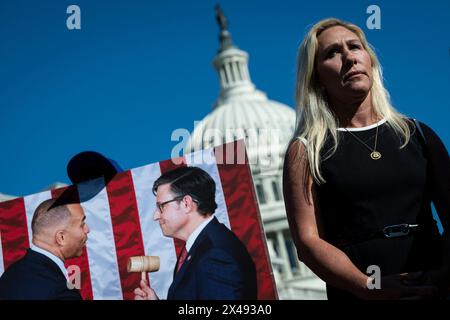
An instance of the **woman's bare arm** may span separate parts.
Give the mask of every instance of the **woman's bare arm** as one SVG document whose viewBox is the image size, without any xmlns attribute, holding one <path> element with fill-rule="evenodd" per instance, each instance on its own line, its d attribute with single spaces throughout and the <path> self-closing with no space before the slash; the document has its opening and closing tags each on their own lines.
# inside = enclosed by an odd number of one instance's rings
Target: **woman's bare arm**
<svg viewBox="0 0 450 320">
<path fill-rule="evenodd" d="M 308 163 L 305 151 L 305 146 L 298 139 L 289 146 L 286 156 L 283 174 L 283 190 L 287 215 L 291 232 L 296 246 L 299 258 L 303 262 L 315 273 L 326 282 L 333 286 L 347 290 L 360 297 L 367 288 L 367 282 L 369 277 L 361 272 L 350 260 L 344 252 L 322 239 L 321 234 L 320 216 L 319 211 L 315 205 L 315 193 L 313 189 L 312 177 L 307 169 Z"/>
</svg>

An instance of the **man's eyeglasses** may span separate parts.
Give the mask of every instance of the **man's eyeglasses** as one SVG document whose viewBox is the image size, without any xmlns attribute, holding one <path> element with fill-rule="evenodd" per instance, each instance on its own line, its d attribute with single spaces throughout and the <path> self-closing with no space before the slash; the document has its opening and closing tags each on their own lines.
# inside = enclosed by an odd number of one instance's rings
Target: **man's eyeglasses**
<svg viewBox="0 0 450 320">
<path fill-rule="evenodd" d="M 178 196 L 170 200 L 159 203 L 157 201 L 156 205 L 160 213 L 163 213 L 164 206 L 169 203 L 176 201 L 180 201 L 181 200 L 186 196 L 184 195 L 180 196 Z"/>
</svg>

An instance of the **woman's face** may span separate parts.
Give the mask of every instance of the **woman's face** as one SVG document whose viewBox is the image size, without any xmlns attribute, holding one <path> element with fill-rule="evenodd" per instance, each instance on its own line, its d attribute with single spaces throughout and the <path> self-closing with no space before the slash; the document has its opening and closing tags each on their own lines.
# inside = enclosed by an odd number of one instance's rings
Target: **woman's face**
<svg viewBox="0 0 450 320">
<path fill-rule="evenodd" d="M 315 65 L 320 84 L 324 87 L 328 96 L 332 101 L 349 102 L 358 99 L 364 99 L 368 94 L 372 86 L 373 81 L 372 74 L 372 64 L 370 55 L 364 48 L 360 40 L 356 34 L 344 27 L 340 26 L 334 26 L 323 31 L 318 38 L 318 50 L 316 54 Z"/>
</svg>

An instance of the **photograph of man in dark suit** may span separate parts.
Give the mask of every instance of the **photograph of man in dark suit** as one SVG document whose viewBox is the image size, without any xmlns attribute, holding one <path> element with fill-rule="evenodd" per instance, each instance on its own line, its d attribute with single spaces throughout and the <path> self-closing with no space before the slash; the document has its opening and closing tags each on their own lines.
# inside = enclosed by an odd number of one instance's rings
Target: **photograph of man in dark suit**
<svg viewBox="0 0 450 320">
<path fill-rule="evenodd" d="M 77 203 L 65 204 L 58 199 L 51 199 L 43 202 L 35 210 L 32 221 L 32 245 L 27 251 L 24 257 L 12 264 L 3 274 L 0 279 L 0 299 L 17 300 L 82 300 L 81 296 L 77 288 L 69 289 L 64 261 L 81 255 L 87 239 L 89 228 L 85 221 L 85 215 L 82 207 Z"/>
<path fill-rule="evenodd" d="M 154 219 L 160 223 L 161 230 L 165 236 L 182 240 L 186 243 L 179 257 L 174 270 L 174 278 L 168 292 L 167 300 L 232 299 L 257 299 L 256 271 L 255 265 L 243 243 L 238 239 L 236 235 L 214 217 L 214 213 L 217 207 L 215 200 L 216 185 L 214 181 L 208 173 L 198 167 L 182 167 L 165 173 L 153 183 L 153 191 L 156 195 L 157 207 L 154 214 Z M 146 281 L 142 280 L 139 287 L 134 290 L 136 300 L 154 300 L 159 299 L 153 289 L 149 287 Z"/>
</svg>

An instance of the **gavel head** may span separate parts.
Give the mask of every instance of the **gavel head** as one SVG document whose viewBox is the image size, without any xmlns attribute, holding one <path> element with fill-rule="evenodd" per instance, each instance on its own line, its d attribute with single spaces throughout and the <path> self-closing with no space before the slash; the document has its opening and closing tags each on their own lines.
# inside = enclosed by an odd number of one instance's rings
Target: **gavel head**
<svg viewBox="0 0 450 320">
<path fill-rule="evenodd" d="M 127 271 L 130 272 L 151 272 L 158 271 L 160 267 L 160 258 L 157 256 L 135 256 L 129 258 L 127 266 Z"/>
</svg>

